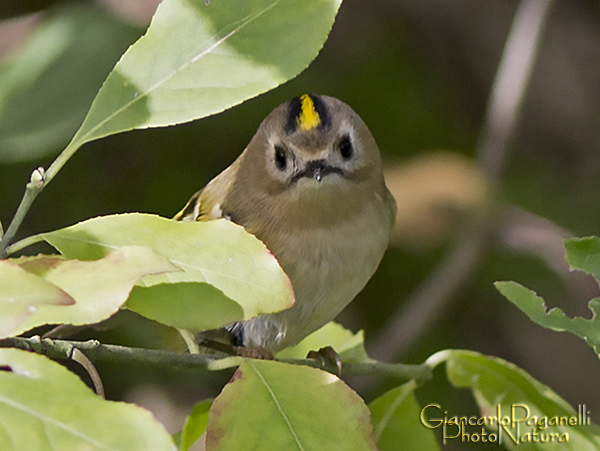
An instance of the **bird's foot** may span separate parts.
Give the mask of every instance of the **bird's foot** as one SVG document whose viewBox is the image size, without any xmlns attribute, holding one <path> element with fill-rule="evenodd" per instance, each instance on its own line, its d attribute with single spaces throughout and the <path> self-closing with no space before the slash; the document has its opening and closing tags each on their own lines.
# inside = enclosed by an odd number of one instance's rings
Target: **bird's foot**
<svg viewBox="0 0 600 451">
<path fill-rule="evenodd" d="M 322 348 L 317 351 L 310 351 L 307 356 L 308 359 L 314 359 L 320 362 L 321 368 L 338 376 L 341 376 L 342 370 L 342 364 L 341 359 L 337 352 L 330 346 L 327 346 Z"/>
<path fill-rule="evenodd" d="M 261 347 L 255 347 L 233 346 L 238 356 L 256 359 L 265 360 L 275 360 L 274 355 L 268 349 Z"/>
<path fill-rule="evenodd" d="M 224 353 L 231 356 L 235 356 L 258 359 L 265 360 L 275 360 L 275 358 L 270 351 L 262 347 L 256 347 L 252 348 L 243 346 L 238 346 L 204 338 L 200 341 L 199 345 L 204 347 Z"/>
</svg>

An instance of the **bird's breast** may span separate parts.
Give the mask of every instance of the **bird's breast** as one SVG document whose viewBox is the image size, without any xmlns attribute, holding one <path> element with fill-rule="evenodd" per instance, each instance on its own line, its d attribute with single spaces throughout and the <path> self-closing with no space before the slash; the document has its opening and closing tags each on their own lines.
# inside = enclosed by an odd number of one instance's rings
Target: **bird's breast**
<svg viewBox="0 0 600 451">
<path fill-rule="evenodd" d="M 255 346 L 263 346 L 276 350 L 293 344 L 331 320 L 359 293 L 376 270 L 388 244 L 390 224 L 389 212 L 385 204 L 378 198 L 342 219 L 310 223 L 303 227 L 297 223 L 286 225 L 285 220 L 267 236 L 260 236 L 260 231 L 256 235 L 263 240 L 291 279 L 296 297 L 296 303 L 292 308 L 275 314 L 261 316 L 247 323 L 245 331 L 247 344 Z"/>
</svg>

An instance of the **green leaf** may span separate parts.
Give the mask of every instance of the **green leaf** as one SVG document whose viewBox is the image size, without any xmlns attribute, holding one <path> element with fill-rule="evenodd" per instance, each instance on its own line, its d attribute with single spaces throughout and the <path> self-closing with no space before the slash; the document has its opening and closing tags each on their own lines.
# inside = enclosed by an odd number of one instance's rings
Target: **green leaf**
<svg viewBox="0 0 600 451">
<path fill-rule="evenodd" d="M 567 252 L 566 259 L 570 266 L 571 270 L 580 270 L 595 277 L 596 280 L 600 282 L 600 238 L 593 236 L 592 237 L 567 239 L 564 244 Z"/>
<path fill-rule="evenodd" d="M 68 260 L 59 256 L 47 256 L 25 257 L 11 260 L 28 273 L 43 279 L 61 289 L 75 300 L 74 305 L 41 305 L 17 327 L 13 329 L 11 335 L 17 335 L 32 328 L 46 324 L 68 324 L 77 325 L 97 323 L 111 316 L 123 305 L 136 282 L 143 276 L 180 270 L 168 260 L 150 249 L 138 246 L 127 246 L 112 251 L 100 260 L 88 261 Z M 0 290 L 4 292 L 4 285 Z"/>
<path fill-rule="evenodd" d="M 421 409 L 417 402 L 413 393 L 417 385 L 416 381 L 412 380 L 387 392 L 369 404 L 374 426 L 374 435 L 379 451 L 406 450 L 440 450 L 439 446 L 431 430 L 424 427 L 419 420 Z"/>
<path fill-rule="evenodd" d="M 250 449 L 286 450 L 291 449 L 361 451 L 377 449 L 372 436 L 372 427 L 369 410 L 359 396 L 334 375 L 317 369 L 274 361 L 246 360 L 238 369 L 233 377 L 213 403 L 209 413 L 205 448 L 209 451 Z"/>
<path fill-rule="evenodd" d="M 22 46 L 14 52 L 14 56 L 6 58 L 0 65 L 0 161 L 11 162 L 34 159 L 59 150 L 65 146 L 80 126 L 99 88 L 121 54 L 143 31 L 130 26 L 119 21 L 104 10 L 86 3 L 82 4 L 69 3 L 52 9 L 38 23 Z"/>
<path fill-rule="evenodd" d="M 197 403 L 194 407 L 191 414 L 187 417 L 183 428 L 181 432 L 181 441 L 179 447 L 179 451 L 186 451 L 205 433 L 207 425 L 209 410 L 212 404 L 213 400 L 207 400 Z"/>
<path fill-rule="evenodd" d="M 94 218 L 70 227 L 41 235 L 44 239 L 69 258 L 94 259 L 102 257 L 115 247 L 134 244 L 150 247 L 179 267 L 182 271 L 144 278 L 140 284 L 149 288 L 161 284 L 154 299 L 148 298 L 148 306 L 140 307 L 145 294 L 135 290 L 130 308 L 159 321 L 178 327 L 187 327 L 191 321 L 203 321 L 204 314 L 208 323 L 217 318 L 214 328 L 229 323 L 231 319 L 249 319 L 260 314 L 269 313 L 290 307 L 294 301 L 293 290 L 290 282 L 276 260 L 261 241 L 249 234 L 241 227 L 225 220 L 201 222 L 178 222 L 152 215 L 134 213 Z M 191 285 L 176 286 L 181 282 L 195 282 Z M 196 294 L 207 295 L 206 299 L 196 298 Z M 209 283 L 216 288 L 201 287 Z M 164 303 L 155 302 L 159 297 Z M 219 308 L 219 312 L 207 310 Z M 221 314 L 222 322 L 218 323 Z M 242 316 L 239 305 L 243 310 Z"/>
<path fill-rule="evenodd" d="M 600 357 L 600 322 L 596 313 L 600 310 L 600 298 L 593 299 L 587 304 L 593 313 L 593 317 L 589 320 L 581 317 L 568 318 L 560 308 L 547 309 L 542 298 L 537 296 L 535 292 L 514 282 L 496 282 L 495 286 L 504 296 L 526 314 L 533 321 L 542 326 L 555 331 L 568 331 L 578 336 L 586 341 Z"/>
<path fill-rule="evenodd" d="M 223 292 L 208 283 L 183 282 L 181 283 L 164 283 L 153 285 L 149 287 L 136 286 L 131 293 L 126 305 L 131 310 L 145 317 L 172 327 L 200 331 L 216 329 L 235 322 L 244 320 L 244 310 L 241 305 L 223 294 Z"/>
<path fill-rule="evenodd" d="M 298 344 L 292 347 L 287 348 L 276 354 L 278 359 L 304 359 L 310 351 L 316 351 L 327 346 L 331 346 L 338 354 L 343 361 L 348 362 L 358 362 L 367 360 L 368 357 L 364 348 L 364 332 L 360 331 L 354 334 L 349 330 L 334 322 L 330 322 L 305 338 Z"/>
<path fill-rule="evenodd" d="M 15 335 L 25 320 L 32 315 L 43 305 L 71 305 L 76 302 L 70 295 L 55 285 L 34 274 L 29 273 L 23 269 L 13 260 L 0 260 L 0 337 Z"/>
<path fill-rule="evenodd" d="M 161 424 L 156 421 L 151 413 L 135 405 L 104 400 L 96 395 L 74 374 L 43 356 L 15 349 L 0 349 L 0 439 L 0 448 L 4 451 L 22 450 L 33 451 L 61 450 L 118 451 L 174 451 L 175 447 L 170 437 Z"/>
<path fill-rule="evenodd" d="M 543 450 L 554 449 L 578 451 L 583 450 L 600 450 L 600 427 L 588 422 L 589 417 L 584 405 L 576 410 L 548 387 L 540 383 L 527 373 L 513 364 L 496 357 L 485 356 L 475 352 L 458 350 L 446 350 L 433 355 L 428 359 L 428 363 L 433 366 L 445 361 L 448 378 L 456 388 L 470 388 L 480 408 L 481 418 L 495 418 L 495 422 L 486 421 L 485 427 L 496 435 L 495 444 L 502 444 L 509 449 L 521 450 L 526 449 Z M 460 412 L 445 412 L 445 406 L 431 405 L 424 414 L 425 420 L 436 428 L 440 438 L 443 433 L 443 424 L 436 419 L 465 416 Z M 446 438 L 446 443 L 456 443 L 467 442 L 462 436 L 462 431 L 471 437 L 475 434 L 481 435 L 483 425 L 466 425 L 461 429 L 456 425 L 446 425 L 446 437 L 461 433 L 455 438 Z M 555 424 L 562 418 L 567 418 L 562 422 L 567 424 Z M 556 434 L 550 442 L 551 434 Z"/>
<path fill-rule="evenodd" d="M 209 4 L 199 0 L 164 0 L 158 7 L 147 33 L 126 52 L 108 77 L 93 103 L 88 115 L 73 141 L 73 147 L 88 141 L 131 129 L 171 125 L 188 121 L 216 113 L 273 88 L 297 75 L 314 59 L 322 47 L 331 28 L 341 0 L 246 0 L 240 3 L 229 0 L 214 1 Z"/>
</svg>

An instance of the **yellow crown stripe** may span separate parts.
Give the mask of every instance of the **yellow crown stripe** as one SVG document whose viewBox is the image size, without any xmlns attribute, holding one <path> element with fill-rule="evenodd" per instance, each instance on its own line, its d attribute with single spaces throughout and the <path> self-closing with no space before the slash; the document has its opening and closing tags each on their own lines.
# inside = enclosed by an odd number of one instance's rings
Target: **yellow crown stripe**
<svg viewBox="0 0 600 451">
<path fill-rule="evenodd" d="M 313 129 L 320 125 L 321 119 L 315 108 L 314 103 L 312 99 L 308 94 L 305 94 L 300 97 L 301 103 L 301 110 L 300 114 L 297 119 L 298 126 L 303 130 L 306 131 Z"/>
</svg>

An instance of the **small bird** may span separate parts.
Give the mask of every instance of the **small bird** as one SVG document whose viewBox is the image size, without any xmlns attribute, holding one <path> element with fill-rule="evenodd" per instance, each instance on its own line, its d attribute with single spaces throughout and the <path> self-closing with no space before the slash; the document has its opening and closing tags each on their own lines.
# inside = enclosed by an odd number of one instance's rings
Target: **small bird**
<svg viewBox="0 0 600 451">
<path fill-rule="evenodd" d="M 174 219 L 182 221 L 203 221 L 224 218 L 240 225 L 263 242 L 276 258 L 292 282 L 296 300 L 292 308 L 231 325 L 228 329 L 235 337 L 234 344 L 252 348 L 261 347 L 273 353 L 295 344 L 336 317 L 364 287 L 377 268 L 387 247 L 396 212 L 396 204 L 384 181 L 380 152 L 372 135 L 363 121 L 348 105 L 333 97 L 305 94 L 280 105 L 265 118 L 245 150 L 232 164 L 194 195 Z"/>
</svg>

